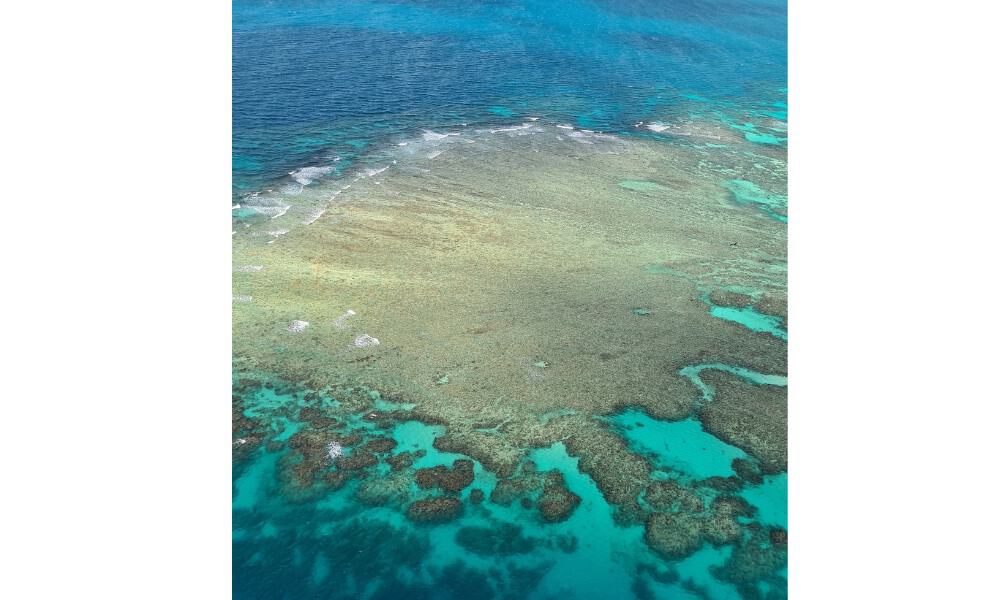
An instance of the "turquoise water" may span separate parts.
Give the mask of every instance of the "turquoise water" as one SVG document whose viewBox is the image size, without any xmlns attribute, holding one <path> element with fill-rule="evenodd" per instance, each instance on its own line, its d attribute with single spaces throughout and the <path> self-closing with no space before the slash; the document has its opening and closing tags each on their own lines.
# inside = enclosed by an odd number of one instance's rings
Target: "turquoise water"
<svg viewBox="0 0 1000 600">
<path fill-rule="evenodd" d="M 752 306 L 739 308 L 712 306 L 709 313 L 714 317 L 737 323 L 752 331 L 768 333 L 783 340 L 787 340 L 787 333 L 781 326 L 782 322 L 780 318 L 758 312 Z"/>
<path fill-rule="evenodd" d="M 767 192 L 752 182 L 744 180 L 734 179 L 726 182 L 726 186 L 731 193 L 734 201 L 739 204 L 757 207 L 770 217 L 781 222 L 787 222 L 788 218 L 785 212 L 787 208 L 787 196 Z"/>
<path fill-rule="evenodd" d="M 569 455 L 563 442 L 529 451 L 517 473 L 560 473 L 566 489 L 580 500 L 564 521 L 543 523 L 535 507 L 539 490 L 527 492 L 528 505 L 516 501 L 505 504 L 492 497 L 500 479 L 474 460 L 473 481 L 457 495 L 464 507 L 457 519 L 434 525 L 415 523 L 405 517 L 405 506 L 417 498 L 439 497 L 439 492 L 419 488 L 411 479 L 392 487 L 399 496 L 382 504 L 357 501 L 360 488 L 369 483 L 381 485 L 399 476 L 386 465 L 390 457 L 419 452 L 410 469 L 450 466 L 468 456 L 435 448 L 435 441 L 447 432 L 445 427 L 412 420 L 381 422 L 367 418 L 375 403 L 383 401 L 375 395 L 370 407 L 350 412 L 333 411 L 342 421 L 338 435 L 354 433 L 362 436 L 344 456 L 356 454 L 370 440 L 391 437 L 397 444 L 374 469 L 336 489 L 327 489 L 309 498 L 288 491 L 288 479 L 281 473 L 294 465 L 292 446 L 256 448 L 246 459 L 233 462 L 233 532 L 234 596 L 244 598 L 472 598 L 501 597 L 543 599 L 554 597 L 587 598 L 653 597 L 658 598 L 740 598 L 735 584 L 717 579 L 712 573 L 729 562 L 732 548 L 704 545 L 683 560 L 665 561 L 644 545 L 642 524 L 622 524 L 592 478 L 579 469 L 579 459 Z M 658 421 L 639 411 L 629 409 L 606 420 L 641 454 L 651 456 L 664 476 L 698 479 L 732 476 L 731 460 L 748 458 L 745 453 L 705 433 L 693 419 L 676 422 Z M 274 407 L 270 422 L 283 424 L 269 438 L 293 443 L 289 431 L 306 435 L 314 432 L 298 418 L 303 407 L 311 405 L 304 394 L 287 390 L 257 389 L 241 397 L 262 403 L 246 410 L 259 412 L 264 405 Z M 757 521 L 770 526 L 786 527 L 786 478 L 779 474 L 740 492 L 759 513 Z M 342 406 L 335 398 L 323 397 L 320 406 Z M 484 501 L 472 502 L 472 490 L 483 491 Z"/>
<path fill-rule="evenodd" d="M 610 418 L 611 422 L 637 453 L 651 457 L 658 468 L 696 479 L 705 479 L 711 477 L 727 477 L 734 474 L 731 464 L 734 459 L 749 459 L 745 452 L 724 442 L 704 431 L 699 422 L 693 418 L 673 422 L 657 420 L 636 409 L 629 409 Z"/>
</svg>

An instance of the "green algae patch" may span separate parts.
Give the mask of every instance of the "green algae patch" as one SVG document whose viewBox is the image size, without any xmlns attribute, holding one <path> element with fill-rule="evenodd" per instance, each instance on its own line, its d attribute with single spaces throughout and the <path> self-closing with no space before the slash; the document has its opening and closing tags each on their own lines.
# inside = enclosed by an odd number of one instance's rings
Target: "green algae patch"
<svg viewBox="0 0 1000 600">
<path fill-rule="evenodd" d="M 648 308 L 644 308 L 638 307 L 640 308 L 633 308 L 631 311 L 633 315 L 640 316 L 647 316 L 651 315 L 652 311 Z"/>
<path fill-rule="evenodd" d="M 651 193 L 667 191 L 668 188 L 660 184 L 651 181 L 626 179 L 619 182 L 618 185 L 623 188 L 634 191 L 646 193 Z"/>
</svg>

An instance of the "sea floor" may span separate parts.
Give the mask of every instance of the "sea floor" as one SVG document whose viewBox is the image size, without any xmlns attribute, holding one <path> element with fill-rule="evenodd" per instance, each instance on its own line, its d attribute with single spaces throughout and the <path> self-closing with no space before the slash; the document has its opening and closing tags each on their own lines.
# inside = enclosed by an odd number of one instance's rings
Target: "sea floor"
<svg viewBox="0 0 1000 600">
<path fill-rule="evenodd" d="M 372 154 L 368 163 L 334 178 L 318 167 L 293 172 L 286 181 L 240 200 L 233 218 L 233 504 L 234 596 L 250 598 L 768 598 L 785 596 L 787 559 L 786 250 L 785 147 L 733 127 L 690 122 L 673 124 L 678 135 L 664 139 L 665 124 L 654 125 L 649 136 L 621 137 L 529 118 L 512 124 L 420 132 Z"/>
</svg>

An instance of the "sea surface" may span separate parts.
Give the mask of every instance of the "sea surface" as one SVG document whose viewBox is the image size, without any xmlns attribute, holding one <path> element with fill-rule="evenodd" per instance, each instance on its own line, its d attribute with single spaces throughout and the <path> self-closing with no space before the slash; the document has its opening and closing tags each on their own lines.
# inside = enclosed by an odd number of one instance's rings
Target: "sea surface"
<svg viewBox="0 0 1000 600">
<path fill-rule="evenodd" d="M 784 598 L 787 590 L 787 3 L 715 0 L 471 1 L 238 1 L 233 2 L 233 594 L 235 598 L 580 598 Z"/>
</svg>

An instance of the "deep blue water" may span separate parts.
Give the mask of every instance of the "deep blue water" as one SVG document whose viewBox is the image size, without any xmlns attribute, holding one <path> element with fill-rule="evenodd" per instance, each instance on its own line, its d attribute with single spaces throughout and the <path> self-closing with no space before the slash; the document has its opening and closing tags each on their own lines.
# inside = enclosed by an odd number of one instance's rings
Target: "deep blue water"
<svg viewBox="0 0 1000 600">
<path fill-rule="evenodd" d="M 233 4 L 233 194 L 255 190 L 301 166 L 334 164 L 338 171 L 348 168 L 355 158 L 393 138 L 425 128 L 496 121 L 534 115 L 598 130 L 629 133 L 637 121 L 661 118 L 691 98 L 760 108 L 782 100 L 786 77 L 786 3 L 782 0 L 575 0 L 425 1 L 236 0 Z"/>
</svg>

